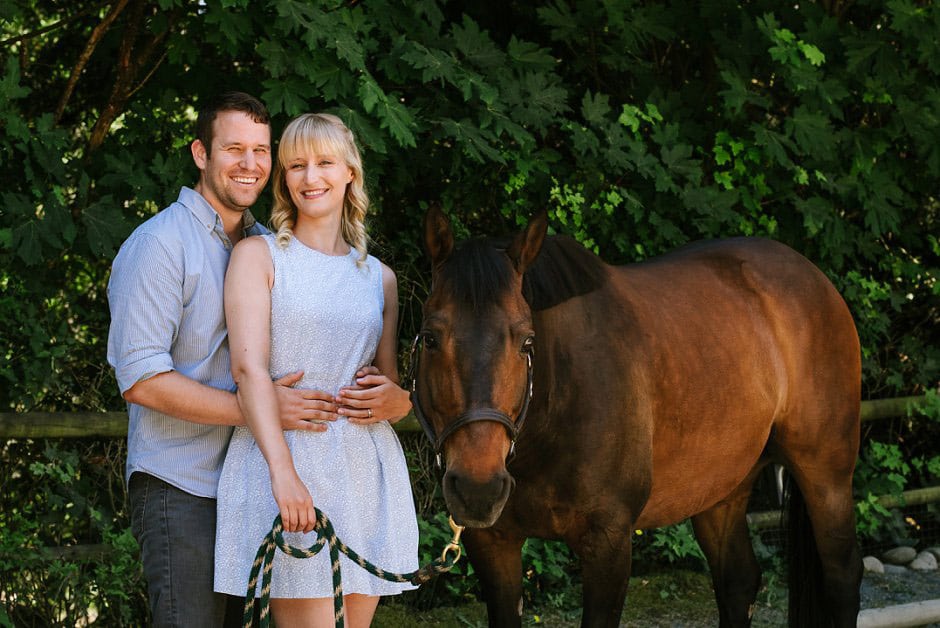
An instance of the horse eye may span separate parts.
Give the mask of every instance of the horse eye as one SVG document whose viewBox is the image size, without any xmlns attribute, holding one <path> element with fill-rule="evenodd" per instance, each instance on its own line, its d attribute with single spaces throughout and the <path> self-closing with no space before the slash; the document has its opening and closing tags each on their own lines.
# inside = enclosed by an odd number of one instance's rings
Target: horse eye
<svg viewBox="0 0 940 628">
<path fill-rule="evenodd" d="M 425 349 L 433 350 L 438 347 L 437 339 L 429 332 L 423 332 L 423 341 Z"/>
</svg>

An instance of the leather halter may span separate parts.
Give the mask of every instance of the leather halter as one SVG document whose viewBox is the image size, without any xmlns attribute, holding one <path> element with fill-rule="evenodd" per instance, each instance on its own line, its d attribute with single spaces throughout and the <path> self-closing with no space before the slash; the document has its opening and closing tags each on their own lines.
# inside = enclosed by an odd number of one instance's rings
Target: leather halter
<svg viewBox="0 0 940 628">
<path fill-rule="evenodd" d="M 418 343 L 429 334 L 422 332 L 416 335 L 411 347 L 408 373 L 407 377 L 410 381 L 411 399 L 415 416 L 434 448 L 437 466 L 442 469 L 442 449 L 445 442 L 453 433 L 471 422 L 488 421 L 499 423 L 505 427 L 510 439 L 510 448 L 507 460 L 511 459 L 514 454 L 515 442 L 523 426 L 533 392 L 533 346 L 528 343 L 523 351 L 527 364 L 527 381 L 520 411 L 514 421 L 509 415 L 491 408 L 473 408 L 461 414 L 438 435 L 423 411 L 416 388 L 418 371 Z"/>
</svg>

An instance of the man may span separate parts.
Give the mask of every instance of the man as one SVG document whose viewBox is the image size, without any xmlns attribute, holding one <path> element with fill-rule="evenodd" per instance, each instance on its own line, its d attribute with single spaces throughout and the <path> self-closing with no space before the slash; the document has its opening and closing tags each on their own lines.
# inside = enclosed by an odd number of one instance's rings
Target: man
<svg viewBox="0 0 940 628">
<path fill-rule="evenodd" d="M 139 542 L 154 626 L 221 626 L 226 606 L 225 596 L 213 593 L 213 558 L 216 524 L 216 486 L 233 425 L 244 425 L 231 374 L 222 298 L 223 281 L 232 247 L 243 237 L 267 232 L 249 212 L 267 183 L 272 163 L 270 117 L 263 103 L 248 94 L 233 92 L 224 94 L 200 111 L 191 153 L 201 175 L 193 189 L 182 187 L 177 201 L 138 227 L 122 246 L 114 262 L 108 291 L 112 322 L 108 342 L 108 358 L 129 409 L 127 480 L 133 532 Z M 343 407 L 325 392 L 291 389 L 303 373 L 295 373 L 278 380 L 278 400 L 283 429 L 326 430 L 327 424 L 341 414 L 369 413 L 397 418 L 408 412 L 407 394 L 374 371 L 360 372 L 362 390 L 347 392 Z M 369 389 L 383 391 L 378 396 L 366 394 Z"/>
</svg>

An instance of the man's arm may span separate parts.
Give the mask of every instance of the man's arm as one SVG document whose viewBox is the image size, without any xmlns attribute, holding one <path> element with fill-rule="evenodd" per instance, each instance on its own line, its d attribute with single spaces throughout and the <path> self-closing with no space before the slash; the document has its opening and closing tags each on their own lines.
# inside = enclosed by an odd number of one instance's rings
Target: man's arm
<svg viewBox="0 0 940 628">
<path fill-rule="evenodd" d="M 170 416 L 196 423 L 226 425 L 245 425 L 234 393 L 202 384 L 176 371 L 167 371 L 137 382 L 123 394 L 125 400 L 157 411 Z"/>
<path fill-rule="evenodd" d="M 111 320 L 108 342 L 108 360 L 114 368 L 119 387 L 125 400 L 180 419 L 202 424 L 245 425 L 234 393 L 203 384 L 175 370 L 170 351 L 182 314 L 182 291 L 183 273 L 181 263 L 152 236 L 142 234 L 126 244 L 115 259 L 108 291 Z M 283 429 L 317 429 L 309 420 L 334 420 L 336 407 L 330 394 L 290 388 L 300 379 L 302 373 L 293 373 L 278 380 L 276 388 Z"/>
<path fill-rule="evenodd" d="M 199 383 L 176 371 L 169 371 L 138 382 L 124 393 L 125 400 L 177 418 L 196 423 L 241 426 L 247 425 L 238 404 L 236 394 Z M 337 406 L 333 401 L 333 396 L 321 391 L 298 389 L 291 387 L 302 378 L 303 372 L 296 372 L 274 381 L 282 429 L 320 431 L 320 427 L 309 421 L 332 421 L 336 419 Z"/>
</svg>

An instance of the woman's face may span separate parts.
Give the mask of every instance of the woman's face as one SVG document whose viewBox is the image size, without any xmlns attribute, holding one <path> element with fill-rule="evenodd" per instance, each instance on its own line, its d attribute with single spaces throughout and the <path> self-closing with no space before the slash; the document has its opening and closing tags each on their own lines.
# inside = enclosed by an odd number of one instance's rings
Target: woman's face
<svg viewBox="0 0 940 628">
<path fill-rule="evenodd" d="M 321 218 L 337 212 L 341 214 L 347 185 L 355 178 L 353 172 L 339 155 L 322 154 L 311 152 L 304 152 L 296 155 L 287 161 L 285 171 L 285 182 L 293 202 L 298 211 L 298 221 L 303 216 L 310 218 Z"/>
</svg>

